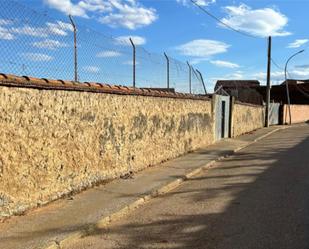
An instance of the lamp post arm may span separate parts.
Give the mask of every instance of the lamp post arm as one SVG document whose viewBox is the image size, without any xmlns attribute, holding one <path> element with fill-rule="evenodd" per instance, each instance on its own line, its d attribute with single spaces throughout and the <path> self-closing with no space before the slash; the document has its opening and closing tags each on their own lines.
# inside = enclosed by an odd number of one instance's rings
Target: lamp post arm
<svg viewBox="0 0 309 249">
<path fill-rule="evenodd" d="M 291 115 L 290 102 L 290 98 L 288 82 L 287 77 L 287 67 L 290 60 L 297 55 L 305 51 L 303 50 L 301 50 L 289 57 L 287 61 L 286 61 L 284 73 L 285 77 L 285 81 L 287 96 L 288 107 L 289 115 L 289 123 L 291 126 Z"/>
<path fill-rule="evenodd" d="M 287 72 L 287 67 L 290 60 L 297 55 L 303 52 L 305 50 L 302 50 L 296 53 L 291 56 L 290 56 L 285 65 L 285 78 L 288 78 L 286 77 L 287 75 L 286 76 Z"/>
</svg>

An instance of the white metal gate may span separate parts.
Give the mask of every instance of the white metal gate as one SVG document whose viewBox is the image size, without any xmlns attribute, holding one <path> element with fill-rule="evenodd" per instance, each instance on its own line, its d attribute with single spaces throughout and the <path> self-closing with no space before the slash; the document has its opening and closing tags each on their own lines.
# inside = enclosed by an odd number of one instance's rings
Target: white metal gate
<svg viewBox="0 0 309 249">
<path fill-rule="evenodd" d="M 280 103 L 270 103 L 269 118 L 269 125 L 277 125 L 279 124 L 280 108 Z"/>
<path fill-rule="evenodd" d="M 216 95 L 215 96 L 215 139 L 218 140 L 229 137 L 229 129 L 230 109 L 230 96 Z"/>
</svg>

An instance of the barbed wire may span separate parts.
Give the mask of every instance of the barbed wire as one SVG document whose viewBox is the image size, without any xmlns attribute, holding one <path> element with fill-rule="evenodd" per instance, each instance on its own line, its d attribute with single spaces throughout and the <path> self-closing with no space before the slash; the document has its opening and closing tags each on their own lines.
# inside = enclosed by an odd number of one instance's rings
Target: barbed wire
<svg viewBox="0 0 309 249">
<path fill-rule="evenodd" d="M 69 80 L 75 80 L 75 73 L 78 81 L 97 82 L 119 85 L 133 86 L 133 49 L 128 37 L 111 37 L 94 30 L 90 27 L 70 22 L 69 18 L 63 19 L 56 19 L 33 10 L 17 2 L 8 0 L 0 0 L 0 52 L 2 60 L 0 61 L 1 73 L 6 73 L 20 75 L 27 75 L 35 77 Z M 136 52 L 135 70 L 136 76 L 136 87 L 167 88 L 167 61 L 164 55 L 150 52 L 136 43 Z M 169 57 L 169 73 L 170 87 L 180 92 L 190 93 L 189 84 L 190 83 L 188 64 Z M 202 94 L 202 80 L 193 73 L 191 77 L 191 93 Z M 74 33 L 73 23 L 77 27 Z M 76 34 L 76 43 L 74 43 L 74 34 Z"/>
</svg>

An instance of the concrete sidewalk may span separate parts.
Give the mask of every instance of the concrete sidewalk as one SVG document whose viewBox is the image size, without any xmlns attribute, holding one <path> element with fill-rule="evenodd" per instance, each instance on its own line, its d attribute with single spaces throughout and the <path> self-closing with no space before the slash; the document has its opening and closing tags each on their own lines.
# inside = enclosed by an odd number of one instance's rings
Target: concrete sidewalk
<svg viewBox="0 0 309 249">
<path fill-rule="evenodd" d="M 178 186 L 181 182 L 199 172 L 206 167 L 210 167 L 213 162 L 238 150 L 249 145 L 257 140 L 274 132 L 283 127 L 275 126 L 258 130 L 250 134 L 244 135 L 237 138 L 224 140 L 212 145 L 194 152 L 145 170 L 137 174 L 131 179 L 121 179 L 115 180 L 107 184 L 93 188 L 77 195 L 72 198 L 57 201 L 46 206 L 30 212 L 26 215 L 10 219 L 0 225 L 0 248 L 11 249 L 20 249 L 60 248 L 65 239 L 71 239 L 75 237 L 79 237 L 93 226 L 102 226 L 144 203 L 146 201 L 151 198 L 164 193 Z"/>
</svg>

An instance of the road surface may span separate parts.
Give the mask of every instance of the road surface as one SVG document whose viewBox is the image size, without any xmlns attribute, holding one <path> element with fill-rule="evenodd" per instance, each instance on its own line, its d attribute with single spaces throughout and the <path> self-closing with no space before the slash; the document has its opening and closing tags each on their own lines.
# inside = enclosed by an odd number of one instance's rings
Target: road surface
<svg viewBox="0 0 309 249">
<path fill-rule="evenodd" d="M 151 200 L 145 205 L 120 220 L 113 223 L 105 229 L 97 230 L 92 234 L 69 245 L 64 249 L 103 249 L 107 248 L 140 249 L 148 248 L 157 249 L 162 248 L 185 249 L 189 248 L 198 249 L 309 249 L 309 124 L 299 127 L 294 127 L 277 132 L 262 140 L 240 151 L 236 154 L 216 164 L 214 168 L 206 170 L 194 178 L 187 181 L 177 189 L 161 197 Z"/>
</svg>

